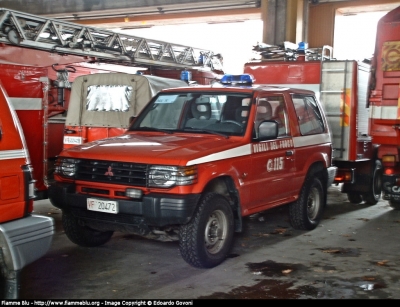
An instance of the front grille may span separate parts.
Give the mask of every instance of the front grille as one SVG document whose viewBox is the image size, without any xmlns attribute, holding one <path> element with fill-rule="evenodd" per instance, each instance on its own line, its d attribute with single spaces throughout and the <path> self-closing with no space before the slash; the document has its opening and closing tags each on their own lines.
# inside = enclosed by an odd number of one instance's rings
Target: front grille
<svg viewBox="0 0 400 307">
<path fill-rule="evenodd" d="M 130 163 L 109 161 L 87 160 L 79 160 L 77 166 L 76 179 L 78 180 L 102 182 L 117 184 L 131 185 L 145 187 L 146 185 L 146 178 L 148 166 L 147 164 Z"/>
</svg>

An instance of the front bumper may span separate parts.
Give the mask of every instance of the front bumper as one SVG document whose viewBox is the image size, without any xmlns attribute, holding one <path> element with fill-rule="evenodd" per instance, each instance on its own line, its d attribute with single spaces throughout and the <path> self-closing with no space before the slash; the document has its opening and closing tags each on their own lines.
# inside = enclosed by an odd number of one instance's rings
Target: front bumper
<svg viewBox="0 0 400 307">
<path fill-rule="evenodd" d="M 329 187 L 333 184 L 336 174 L 337 171 L 337 167 L 333 166 L 332 167 L 328 167 L 327 170 L 328 174 L 328 178 L 327 187 Z"/>
<path fill-rule="evenodd" d="M 4 262 L 8 270 L 13 271 L 21 270 L 22 268 L 38 259 L 47 253 L 51 245 L 54 232 L 54 221 L 52 218 L 33 214 L 24 218 L 23 218 L 0 224 L 0 246 L 2 250 Z"/>
<path fill-rule="evenodd" d="M 55 183 L 49 187 L 48 192 L 51 203 L 55 206 L 63 210 L 67 210 L 79 218 L 85 221 L 87 225 L 98 229 L 109 230 L 124 230 L 129 231 L 132 226 L 148 232 L 150 227 L 159 227 L 185 224 L 190 221 L 193 215 L 201 194 L 192 194 L 184 195 L 151 193 L 137 200 L 110 199 L 118 202 L 119 206 L 119 213 L 115 214 L 106 213 L 87 210 L 87 199 L 90 198 L 104 199 L 104 198 L 83 194 L 76 193 L 75 184 L 63 183 Z"/>
</svg>

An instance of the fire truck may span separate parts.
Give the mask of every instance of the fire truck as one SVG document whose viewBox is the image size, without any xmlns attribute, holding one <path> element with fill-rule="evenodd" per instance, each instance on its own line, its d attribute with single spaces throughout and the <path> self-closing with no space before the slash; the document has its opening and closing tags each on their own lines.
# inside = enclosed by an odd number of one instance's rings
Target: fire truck
<svg viewBox="0 0 400 307">
<path fill-rule="evenodd" d="M 36 199 L 46 199 L 51 171 L 49 166 L 62 149 L 66 115 L 69 105 L 71 86 L 77 77 L 97 73 L 123 72 L 133 74 L 139 71 L 145 75 L 152 75 L 167 78 L 180 79 L 183 74 L 186 82 L 196 82 L 200 84 L 210 84 L 223 69 L 216 53 L 209 50 L 138 37 L 43 17 L 0 7 L 0 78 L 10 98 L 20 120 L 26 139 L 34 171 Z"/>
<path fill-rule="evenodd" d="M 395 209 L 400 209 L 400 133 L 400 96 L 399 92 L 400 74 L 400 6 L 382 17 L 378 24 L 377 29 L 375 52 L 372 60 L 357 61 L 353 60 L 337 60 L 332 57 L 333 49 L 328 46 L 309 50 L 306 44 L 301 43 L 295 51 L 289 43 L 282 46 L 259 45 L 254 48 L 261 58 L 244 64 L 244 72 L 254 75 L 255 83 L 295 87 L 312 90 L 316 92 L 324 108 L 331 130 L 334 149 L 333 164 L 338 167 L 334 183 L 341 186 L 341 191 L 347 194 L 349 202 L 356 204 L 363 202 L 370 205 L 377 204 L 383 191 L 383 198 L 389 201 L 390 206 Z"/>
<path fill-rule="evenodd" d="M 369 100 L 370 112 L 370 132 L 374 143 L 379 144 L 378 153 L 378 158 L 381 159 L 383 165 L 382 188 L 384 199 L 389 201 L 391 207 L 398 210 L 400 209 L 400 136 L 399 132 L 400 124 L 400 18 L 400 6 L 381 18 L 378 23 L 375 47 L 375 55 L 373 59 L 373 70 Z"/>
</svg>

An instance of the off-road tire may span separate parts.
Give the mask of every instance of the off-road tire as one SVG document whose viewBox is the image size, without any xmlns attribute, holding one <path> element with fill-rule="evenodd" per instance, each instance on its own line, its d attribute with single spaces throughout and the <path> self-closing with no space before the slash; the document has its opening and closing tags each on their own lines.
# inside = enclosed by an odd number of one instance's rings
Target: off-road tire
<svg viewBox="0 0 400 307">
<path fill-rule="evenodd" d="M 362 195 L 357 192 L 349 192 L 348 194 L 347 192 L 347 197 L 350 203 L 355 204 L 360 204 L 363 200 Z"/>
<path fill-rule="evenodd" d="M 186 262 L 195 267 L 202 268 L 211 268 L 216 266 L 223 262 L 226 258 L 231 249 L 233 240 L 234 230 L 234 219 L 232 210 L 227 199 L 221 195 L 214 193 L 207 193 L 202 198 L 190 222 L 180 227 L 179 236 L 179 247 L 181 255 Z"/>
<path fill-rule="evenodd" d="M 81 226 L 78 220 L 75 216 L 68 212 L 63 211 L 62 218 L 62 224 L 65 232 L 68 238 L 74 243 L 80 246 L 85 247 L 93 247 L 102 245 L 109 241 L 113 234 L 113 231 L 109 231 L 103 232 L 95 230 L 85 226 Z"/>
<path fill-rule="evenodd" d="M 296 229 L 305 230 L 311 230 L 316 228 L 320 221 L 322 217 L 326 202 L 325 191 L 322 184 L 320 179 L 315 176 L 307 176 L 304 183 L 297 201 L 289 205 L 289 217 L 291 225 Z"/>
<path fill-rule="evenodd" d="M 382 176 L 382 165 L 381 161 L 377 160 L 376 159 L 372 175 L 372 182 L 370 188 L 369 188 L 367 193 L 362 194 L 362 196 L 366 204 L 370 205 L 374 205 L 378 203 L 381 197 L 382 188 L 381 190 L 382 182 L 381 178 Z"/>
<path fill-rule="evenodd" d="M 400 210 L 400 202 L 398 202 L 390 200 L 389 203 L 390 207 L 395 210 Z"/>
</svg>

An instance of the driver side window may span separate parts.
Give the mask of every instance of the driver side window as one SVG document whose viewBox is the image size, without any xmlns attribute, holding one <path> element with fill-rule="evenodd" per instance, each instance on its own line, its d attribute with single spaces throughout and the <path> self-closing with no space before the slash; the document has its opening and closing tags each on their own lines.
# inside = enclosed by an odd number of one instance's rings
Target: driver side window
<svg viewBox="0 0 400 307">
<path fill-rule="evenodd" d="M 284 105 L 284 100 L 282 96 L 269 96 L 267 97 L 263 97 L 258 100 L 255 119 L 255 130 L 257 131 L 259 126 L 262 121 L 269 120 L 275 120 L 278 124 L 278 137 L 281 137 L 289 135 L 288 130 L 288 118 L 285 106 Z"/>
</svg>

